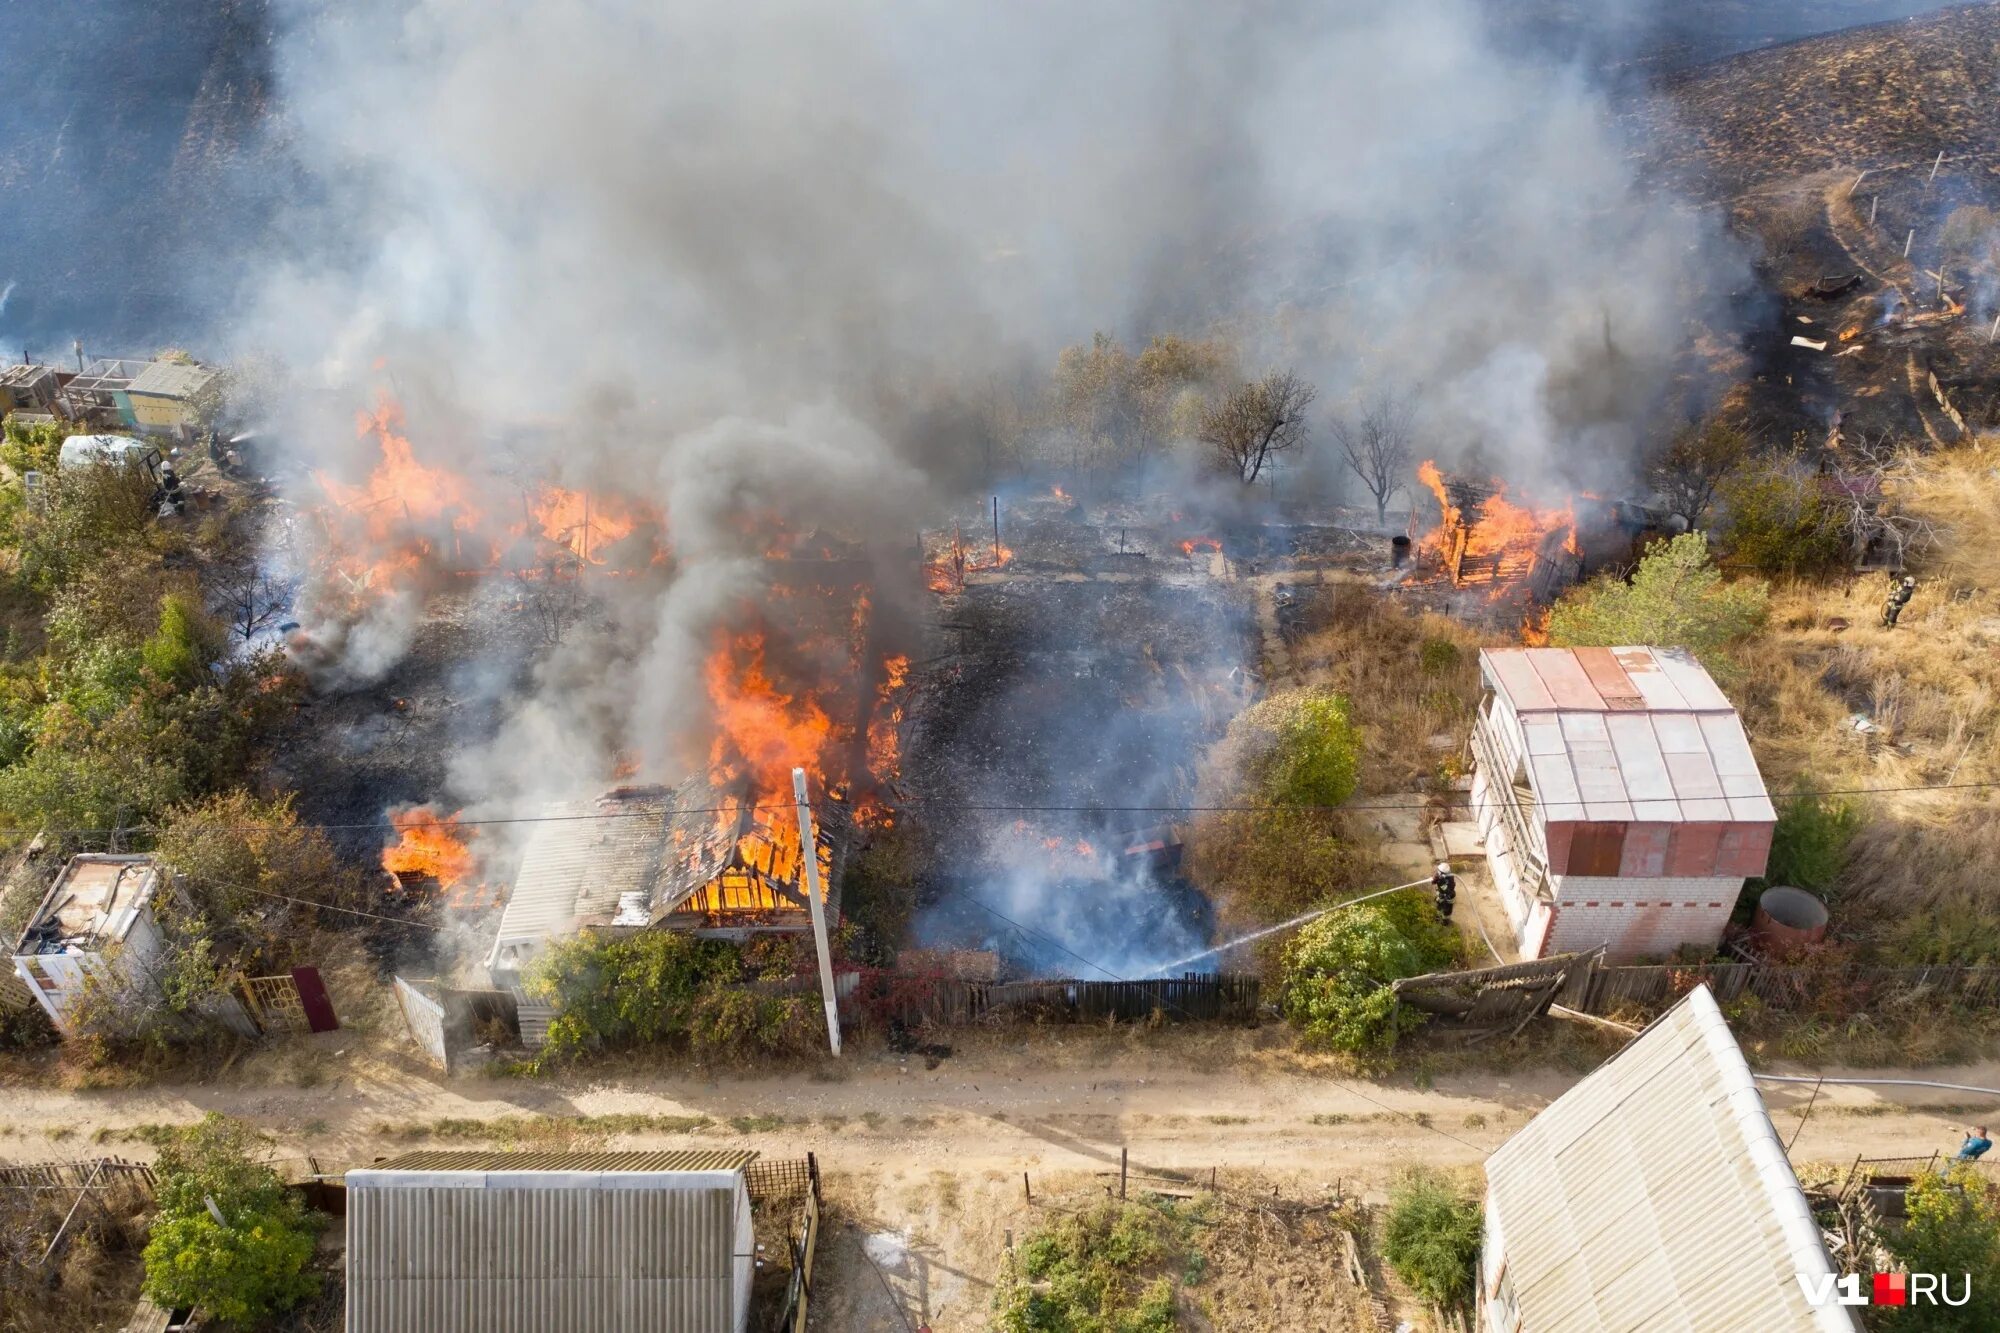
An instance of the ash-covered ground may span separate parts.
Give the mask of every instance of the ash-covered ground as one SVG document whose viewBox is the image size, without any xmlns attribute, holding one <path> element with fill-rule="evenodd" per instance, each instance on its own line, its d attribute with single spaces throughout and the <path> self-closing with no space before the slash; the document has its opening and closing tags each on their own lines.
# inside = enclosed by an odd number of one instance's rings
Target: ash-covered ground
<svg viewBox="0 0 2000 1333">
<path fill-rule="evenodd" d="M 1251 692 L 1243 669 L 1255 660 L 1253 609 L 1247 586 L 1221 578 L 1222 558 L 1204 548 L 1190 556 L 1162 532 L 1096 522 L 1059 511 L 1038 521 L 1011 515 L 1005 534 L 1015 553 L 1007 570 L 969 575 L 964 591 L 941 598 L 930 657 L 915 669 L 903 750 L 902 789 L 931 843 L 931 900 L 914 925 L 917 944 L 997 949 L 1018 970 L 1092 978 L 1145 976 L 1209 943 L 1210 905 L 1176 873 L 1170 849 L 1133 849 L 1171 840 L 1164 828 L 1193 796 L 1196 763 Z"/>
</svg>

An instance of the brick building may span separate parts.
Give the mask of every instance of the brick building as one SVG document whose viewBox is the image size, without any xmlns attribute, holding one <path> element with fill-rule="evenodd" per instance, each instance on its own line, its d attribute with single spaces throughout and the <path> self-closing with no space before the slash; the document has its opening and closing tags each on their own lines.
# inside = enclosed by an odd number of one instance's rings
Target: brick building
<svg viewBox="0 0 2000 1333">
<path fill-rule="evenodd" d="M 1610 648 L 1488 650 L 1479 657 L 1485 692 L 1474 730 L 1473 804 L 1492 874 L 1524 959 L 1603 946 L 1613 959 L 1666 954 L 1683 945 L 1716 946 L 1746 878 L 1763 874 L 1776 818 L 1740 721 L 1727 698 L 1700 664 L 1679 649 Z"/>
</svg>

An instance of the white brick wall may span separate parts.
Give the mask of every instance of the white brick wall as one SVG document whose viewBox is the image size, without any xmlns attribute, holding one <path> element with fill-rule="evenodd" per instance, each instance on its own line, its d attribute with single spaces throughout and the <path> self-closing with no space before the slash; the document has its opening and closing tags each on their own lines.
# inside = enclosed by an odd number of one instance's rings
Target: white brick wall
<svg viewBox="0 0 2000 1333">
<path fill-rule="evenodd" d="M 1545 952 L 1549 954 L 1593 949 L 1603 944 L 1612 960 L 1671 954 L 1682 943 L 1712 948 L 1718 944 L 1743 884 L 1735 878 L 1600 877 L 1554 876 L 1557 911 Z"/>
</svg>

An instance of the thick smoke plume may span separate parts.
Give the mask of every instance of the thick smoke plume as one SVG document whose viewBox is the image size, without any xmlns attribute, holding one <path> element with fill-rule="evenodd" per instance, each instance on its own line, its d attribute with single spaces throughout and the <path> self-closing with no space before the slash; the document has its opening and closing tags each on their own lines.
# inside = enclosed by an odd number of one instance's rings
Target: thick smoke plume
<svg viewBox="0 0 2000 1333">
<path fill-rule="evenodd" d="M 503 494 L 513 477 L 618 494 L 657 514 L 674 560 L 609 588 L 609 623 L 571 637 L 539 664 L 493 745 L 459 764 L 459 797 L 497 802 L 575 794 L 625 756 L 668 778 L 702 761 L 710 728 L 700 671 L 719 631 L 760 615 L 769 534 L 821 532 L 907 548 L 927 514 L 985 478 L 988 404 L 1042 382 L 1058 348 L 1105 328 L 1133 341 L 1164 331 L 1230 337 L 1249 365 L 1288 364 L 1321 385 L 1323 403 L 1382 386 L 1419 394 L 1427 451 L 1562 485 L 1616 485 L 1661 403 L 1685 388 L 1684 348 L 1741 270 L 1711 222 L 1639 187 L 1605 99 L 1576 68 L 1497 39 L 1467 0 L 1374 4 L 841 5 L 775 0 L 698 7 L 619 0 L 408 0 L 288 9 L 276 62 L 283 135 L 314 188 L 254 264 L 237 350 L 282 367 L 281 407 L 300 455 L 351 483 L 381 457 L 353 416 L 393 393 L 418 453 Z M 408 609 L 383 598 L 364 624 L 316 627 L 353 676 L 380 673 L 409 640 Z"/>
</svg>

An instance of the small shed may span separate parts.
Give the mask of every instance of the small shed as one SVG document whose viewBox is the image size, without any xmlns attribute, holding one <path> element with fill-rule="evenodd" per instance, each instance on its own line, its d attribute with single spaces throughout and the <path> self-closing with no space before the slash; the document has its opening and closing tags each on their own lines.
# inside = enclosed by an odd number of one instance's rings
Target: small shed
<svg viewBox="0 0 2000 1333">
<path fill-rule="evenodd" d="M 130 382 L 125 391 L 133 422 L 139 430 L 154 433 L 187 433 L 199 420 L 203 396 L 211 391 L 221 373 L 218 369 L 187 361 L 157 360 L 147 364 Z"/>
<path fill-rule="evenodd" d="M 645 1329 L 666 1333 L 744 1333 L 748 1324 L 756 1245 L 744 1169 L 757 1154 L 738 1150 L 694 1150 L 675 1152 L 415 1152 L 347 1173 L 347 1333 L 495 1333 L 499 1330 L 559 1330 L 574 1333 Z"/>
<path fill-rule="evenodd" d="M 1664 955 L 1683 945 L 1716 946 L 1746 878 L 1764 873 L 1776 817 L 1740 720 L 1727 697 L 1697 661 L 1682 650 L 1646 647 L 1486 650 L 1479 657 L 1485 691 L 1475 724 L 1473 802 L 1491 870 L 1525 958 L 1603 947 L 1612 957 Z"/>
<path fill-rule="evenodd" d="M 1816 1305 L 1806 1295 L 1836 1274 L 1816 1223 L 1740 1051 L 1707 987 L 1697 987 L 1629 1045 L 1542 1111 L 1489 1157 L 1478 1303 L 1480 1333 L 1608 1333 L 1612 1330 L 1686 1330 L 1690 1333 L 1859 1333 L 1852 1311 L 1834 1302 Z"/>
<path fill-rule="evenodd" d="M 55 412 L 60 403 L 62 387 L 58 373 L 51 365 L 24 362 L 0 368 L 0 417 L 16 411 L 34 414 L 49 414 Z"/>
<path fill-rule="evenodd" d="M 70 859 L 13 944 L 12 967 L 59 1030 L 68 1031 L 91 986 L 126 988 L 135 996 L 155 990 L 150 967 L 164 947 L 154 912 L 154 902 L 167 878 L 152 856 L 84 853 Z"/>
</svg>

